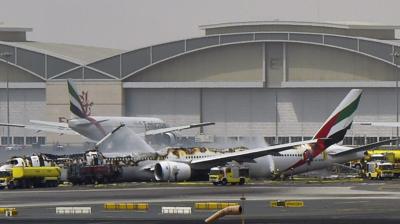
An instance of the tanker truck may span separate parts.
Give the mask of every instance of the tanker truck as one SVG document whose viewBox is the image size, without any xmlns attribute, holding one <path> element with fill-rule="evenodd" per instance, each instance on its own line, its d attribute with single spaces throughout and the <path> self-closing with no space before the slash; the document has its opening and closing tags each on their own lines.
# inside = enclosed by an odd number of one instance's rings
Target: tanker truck
<svg viewBox="0 0 400 224">
<path fill-rule="evenodd" d="M 18 157 L 11 158 L 6 164 L 0 167 L 0 189 L 8 188 L 9 189 L 20 188 L 43 187 L 54 187 L 58 186 L 59 181 L 61 173 L 60 168 L 51 164 L 44 156 L 40 155 L 34 155 L 34 156 L 22 158 Z"/>
</svg>

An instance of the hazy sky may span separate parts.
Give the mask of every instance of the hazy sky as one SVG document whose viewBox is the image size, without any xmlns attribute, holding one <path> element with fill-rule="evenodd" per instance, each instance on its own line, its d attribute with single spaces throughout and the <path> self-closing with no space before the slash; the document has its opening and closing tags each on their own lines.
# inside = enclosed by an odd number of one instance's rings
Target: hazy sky
<svg viewBox="0 0 400 224">
<path fill-rule="evenodd" d="M 298 0 L 249 0 L 245 1 L 229 0 L 125 0 L 0 0 L 0 21 L 7 25 L 15 25 L 34 28 L 28 36 L 29 40 L 75 44 L 124 49 L 128 50 L 164 42 L 195 36 L 199 36 L 203 34 L 197 26 L 201 25 L 225 22 L 284 20 L 297 21 L 315 21 L 319 22 L 332 21 L 355 21 L 394 25 L 400 25 L 400 0 L 394 0 Z"/>
</svg>

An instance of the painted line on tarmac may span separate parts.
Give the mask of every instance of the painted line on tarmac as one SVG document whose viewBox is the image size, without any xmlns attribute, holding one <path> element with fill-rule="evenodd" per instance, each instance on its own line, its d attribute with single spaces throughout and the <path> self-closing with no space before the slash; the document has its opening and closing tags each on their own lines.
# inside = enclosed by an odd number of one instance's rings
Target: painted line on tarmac
<svg viewBox="0 0 400 224">
<path fill-rule="evenodd" d="M 400 195 L 400 192 L 372 190 L 364 190 L 354 189 L 350 186 L 342 187 L 332 187 L 326 186 L 322 188 L 318 186 L 260 186 L 253 186 L 233 187 L 229 186 L 225 187 L 219 187 L 212 186 L 208 187 L 201 187 L 200 189 L 209 190 L 221 190 L 222 193 L 225 190 L 235 190 L 264 189 L 267 191 L 264 193 L 268 193 L 268 189 L 278 189 L 286 192 L 287 195 L 296 194 L 302 195 L 310 193 L 306 192 L 314 192 L 313 194 L 333 195 L 337 196 L 342 195 L 346 196 L 346 194 L 383 195 L 383 194 L 390 195 Z M 113 188 L 91 189 L 68 189 L 46 190 L 18 190 L 2 191 L 0 195 L 25 194 L 61 194 L 68 193 L 91 192 L 110 192 L 119 191 L 117 192 L 126 191 L 134 192 L 141 191 L 139 192 L 154 191 L 185 190 L 199 190 L 199 187 L 183 187 L 161 186 L 159 187 L 129 188 Z M 219 194 L 216 191 L 215 194 Z"/>
<path fill-rule="evenodd" d="M 190 190 L 199 189 L 196 187 L 146 187 L 144 188 L 114 188 L 94 189 L 74 189 L 68 190 L 70 189 L 60 190 L 16 190 L 2 191 L 1 194 L 22 194 L 26 193 L 30 194 L 35 193 L 60 193 L 81 192 L 101 192 L 105 191 L 109 192 L 116 191 L 135 191 L 156 190 L 174 190 L 181 189 Z M 209 187 L 202 187 L 202 189 L 212 189 L 216 187 L 211 186 Z"/>
<path fill-rule="evenodd" d="M 55 190 L 51 189 L 45 190 L 16 190 L 2 191 L 1 194 L 21 194 L 42 193 L 60 193 L 83 192 L 101 192 L 108 191 L 106 192 L 119 191 L 130 191 L 163 190 L 198 190 L 200 187 L 190 186 L 178 186 L 174 187 L 170 186 L 162 186 L 158 187 L 146 187 L 138 188 L 134 187 L 128 188 L 112 188 L 90 189 L 59 189 Z M 226 186 L 211 186 L 207 187 L 201 187 L 201 189 L 239 189 L 277 189 L 288 188 L 286 189 L 295 188 L 293 189 L 302 188 L 310 189 L 314 187 L 304 186 L 299 187 L 293 186 L 242 186 L 238 187 Z M 343 187 L 334 187 L 339 188 L 343 189 Z M 323 188 L 329 188 L 328 186 Z"/>
<path fill-rule="evenodd" d="M 274 196 L 264 197 L 254 196 L 246 197 L 246 201 L 258 201 L 283 200 L 302 200 L 306 201 L 317 200 L 337 200 L 341 201 L 354 200 L 400 200 L 400 196 L 387 195 L 389 196 L 363 196 L 337 197 L 330 196 L 328 197 L 321 197 L 289 196 Z M 83 198 L 82 201 L 69 201 L 30 203 L 0 204 L 0 207 L 15 207 L 19 208 L 28 207 L 42 207 L 65 206 L 90 205 L 100 205 L 112 201 L 112 199 L 102 200 L 95 200 L 85 201 Z M 239 198 L 236 198 L 231 195 L 230 196 L 218 197 L 206 198 L 202 197 L 196 198 L 172 199 L 157 199 L 141 200 L 150 203 L 167 203 L 192 202 L 211 201 L 240 201 Z M 118 202 L 126 202 L 122 200 Z"/>
</svg>

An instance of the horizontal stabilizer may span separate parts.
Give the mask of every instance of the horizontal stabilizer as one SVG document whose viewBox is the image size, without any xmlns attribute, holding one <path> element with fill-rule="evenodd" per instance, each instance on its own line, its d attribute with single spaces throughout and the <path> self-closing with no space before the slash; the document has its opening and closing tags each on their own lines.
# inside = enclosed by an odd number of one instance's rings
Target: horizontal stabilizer
<svg viewBox="0 0 400 224">
<path fill-rule="evenodd" d="M 23 128 L 27 126 L 25 125 L 19 124 L 5 123 L 0 123 L 0 126 L 17 127 L 22 127 Z"/>
<path fill-rule="evenodd" d="M 87 119 L 76 119 L 74 123 L 75 126 L 80 126 L 91 125 L 95 125 L 109 120 L 110 119 L 97 120 L 94 122 L 91 121 Z"/>
<path fill-rule="evenodd" d="M 341 156 L 345 155 L 362 151 L 366 151 L 372 149 L 373 149 L 382 145 L 387 145 L 398 140 L 397 138 L 393 138 L 395 139 L 390 139 L 373 143 L 361 146 L 347 150 L 335 153 L 329 153 L 329 155 L 334 156 Z"/>
<path fill-rule="evenodd" d="M 42 121 L 36 121 L 34 120 L 32 125 L 30 124 L 26 125 L 22 124 L 0 123 L 0 126 L 5 126 L 23 128 L 36 131 L 37 132 L 43 132 L 56 133 L 60 135 L 78 135 L 78 133 L 69 128 L 67 124 L 63 123 L 52 122 Z M 35 125 L 34 121 L 35 122 L 37 123 Z"/>
<path fill-rule="evenodd" d="M 44 121 L 38 120 L 29 120 L 30 123 L 40 125 L 52 126 L 63 127 L 68 128 L 68 124 L 67 123 L 59 122 Z"/>
</svg>

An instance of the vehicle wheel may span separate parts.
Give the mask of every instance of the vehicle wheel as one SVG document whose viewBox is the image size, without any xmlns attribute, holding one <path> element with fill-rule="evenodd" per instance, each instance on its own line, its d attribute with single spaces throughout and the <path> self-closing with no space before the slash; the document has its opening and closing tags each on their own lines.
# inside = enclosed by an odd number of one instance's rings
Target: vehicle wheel
<svg viewBox="0 0 400 224">
<path fill-rule="evenodd" d="M 371 180 L 372 180 L 371 174 L 368 174 L 368 179 Z"/>
<path fill-rule="evenodd" d="M 52 181 L 52 186 L 50 187 L 57 187 L 58 185 L 58 181 L 54 181 L 56 180 Z"/>
<path fill-rule="evenodd" d="M 213 185 L 217 186 L 219 183 L 217 182 L 213 182 Z"/>
<path fill-rule="evenodd" d="M 240 180 L 239 185 L 243 185 L 245 183 L 245 179 L 244 178 L 240 178 Z"/>
<path fill-rule="evenodd" d="M 14 182 L 10 182 L 7 186 L 8 189 L 14 189 L 15 187 Z"/>
<path fill-rule="evenodd" d="M 221 183 L 223 186 L 227 185 L 227 183 L 228 183 L 226 179 L 223 179 Z"/>
</svg>

